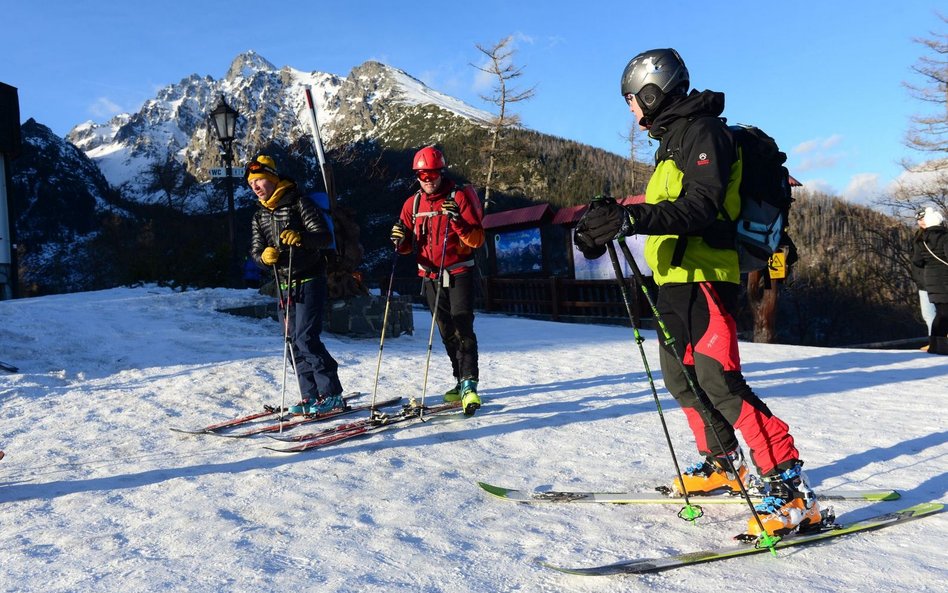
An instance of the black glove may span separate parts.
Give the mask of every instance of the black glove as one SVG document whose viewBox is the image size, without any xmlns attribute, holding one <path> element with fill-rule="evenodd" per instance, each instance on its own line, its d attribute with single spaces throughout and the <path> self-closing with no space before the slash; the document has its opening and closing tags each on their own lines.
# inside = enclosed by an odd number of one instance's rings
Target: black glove
<svg viewBox="0 0 948 593">
<path fill-rule="evenodd" d="M 596 196 L 576 227 L 576 238 L 577 246 L 583 245 L 592 246 L 603 246 L 609 242 L 629 235 L 634 234 L 634 221 L 626 209 L 617 203 L 614 198 Z"/>
<path fill-rule="evenodd" d="M 607 249 L 604 245 L 598 246 L 590 243 L 585 235 L 581 234 L 577 231 L 574 235 L 574 243 L 578 249 L 582 252 L 583 256 L 588 260 L 598 259 L 600 257 L 605 253 Z"/>
<path fill-rule="evenodd" d="M 396 248 L 404 241 L 408 234 L 408 229 L 400 222 L 402 221 L 398 221 L 393 225 L 390 236 L 390 240 L 395 244 Z"/>
<path fill-rule="evenodd" d="M 459 207 L 457 203 L 453 197 L 449 197 L 444 200 L 442 204 L 441 209 L 442 214 L 446 215 L 449 219 L 453 220 L 457 220 L 459 216 Z"/>
</svg>

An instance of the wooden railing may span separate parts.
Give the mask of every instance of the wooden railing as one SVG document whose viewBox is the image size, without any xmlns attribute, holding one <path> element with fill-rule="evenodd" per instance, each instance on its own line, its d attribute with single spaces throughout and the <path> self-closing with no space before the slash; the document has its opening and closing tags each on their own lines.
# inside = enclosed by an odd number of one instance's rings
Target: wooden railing
<svg viewBox="0 0 948 593">
<path fill-rule="evenodd" d="M 496 312 L 557 321 L 574 321 L 589 322 L 602 321 L 628 323 L 628 315 L 616 280 L 577 280 L 565 278 L 508 278 L 486 277 L 481 280 L 479 293 L 476 298 L 476 307 L 487 312 Z M 395 278 L 393 286 L 396 293 L 412 296 L 415 302 L 423 304 L 424 300 L 420 295 L 420 278 Z M 640 288 L 629 280 L 627 284 L 633 311 L 636 316 L 650 318 L 651 312 Z"/>
</svg>

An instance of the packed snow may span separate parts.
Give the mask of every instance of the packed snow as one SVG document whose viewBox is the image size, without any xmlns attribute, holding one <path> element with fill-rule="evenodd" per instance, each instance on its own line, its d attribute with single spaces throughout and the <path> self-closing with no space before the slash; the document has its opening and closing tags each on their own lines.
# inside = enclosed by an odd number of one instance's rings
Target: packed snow
<svg viewBox="0 0 948 593">
<path fill-rule="evenodd" d="M 484 407 L 474 416 L 418 424 L 296 455 L 264 450 L 273 439 L 181 435 L 170 427 L 195 428 L 281 402 L 283 336 L 276 321 L 224 314 L 221 309 L 270 301 L 252 290 L 217 289 L 182 292 L 146 286 L 0 302 L 0 361 L 20 367 L 17 373 L 0 372 L 0 496 L 4 550 L 0 591 L 377 592 L 808 591 L 936 592 L 948 581 L 948 513 L 813 545 L 644 576 L 580 578 L 541 567 L 540 561 L 577 567 L 721 547 L 747 524 L 747 507 L 709 504 L 696 526 L 677 518 L 678 506 L 520 505 L 493 498 L 477 487 L 477 480 L 532 491 L 556 489 L 645 490 L 670 481 L 674 470 L 640 355 L 629 327 L 556 323 L 485 314 L 477 316 Z M 928 501 L 945 501 L 948 487 L 948 358 L 916 351 L 836 349 L 743 343 L 744 374 L 773 411 L 789 422 L 815 488 L 898 488 L 899 502 L 834 502 L 839 520 L 850 521 Z M 378 397 L 420 395 L 431 315 L 417 308 L 414 334 L 385 339 Z M 323 335 L 340 364 L 345 388 L 372 399 L 380 340 Z M 698 460 L 682 413 L 661 385 L 655 333 L 647 330 L 645 348 L 678 457 L 684 464 Z M 426 403 L 433 403 L 450 384 L 450 367 L 436 335 Z"/>
</svg>

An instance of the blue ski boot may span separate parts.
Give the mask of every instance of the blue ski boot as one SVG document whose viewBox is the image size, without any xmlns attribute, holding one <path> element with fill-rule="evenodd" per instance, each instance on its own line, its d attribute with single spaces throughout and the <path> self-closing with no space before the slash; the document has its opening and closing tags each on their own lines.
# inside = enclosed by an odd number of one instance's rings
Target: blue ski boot
<svg viewBox="0 0 948 593">
<path fill-rule="evenodd" d="M 345 409 L 346 405 L 342 395 L 331 395 L 316 400 L 310 403 L 307 407 L 306 414 L 323 414 L 334 411 L 340 411 Z"/>
<path fill-rule="evenodd" d="M 288 413 L 292 415 L 303 415 L 308 413 L 308 409 L 316 400 L 309 399 L 305 399 L 294 405 L 287 408 Z"/>
</svg>

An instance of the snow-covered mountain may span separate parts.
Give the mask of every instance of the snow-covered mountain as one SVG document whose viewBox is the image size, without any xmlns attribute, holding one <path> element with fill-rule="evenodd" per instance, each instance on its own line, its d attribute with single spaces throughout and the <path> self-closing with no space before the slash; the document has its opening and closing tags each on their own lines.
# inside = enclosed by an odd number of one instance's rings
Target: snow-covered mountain
<svg viewBox="0 0 948 593">
<path fill-rule="evenodd" d="M 257 151 L 274 145 L 288 147 L 303 139 L 310 143 L 304 88 L 312 87 L 321 133 L 328 149 L 349 142 L 378 139 L 391 132 L 406 114 L 433 107 L 441 114 L 480 124 L 486 122 L 492 115 L 432 89 L 403 71 L 372 61 L 359 65 L 346 77 L 314 71 L 304 71 L 288 66 L 278 68 L 257 53 L 250 51 L 237 56 L 222 79 L 194 74 L 161 90 L 136 113 L 119 115 L 104 123 L 86 122 L 72 129 L 66 138 L 96 162 L 109 182 L 127 197 L 145 202 L 159 202 L 162 193 L 148 189 L 151 180 L 150 167 L 174 159 L 199 181 L 208 181 L 210 168 L 221 166 L 219 143 L 208 124 L 208 115 L 222 97 L 240 113 L 235 153 L 236 162 L 242 162 Z M 417 143 L 417 138 L 405 138 L 406 142 Z M 192 208 L 201 200 L 191 200 Z"/>
<path fill-rule="evenodd" d="M 11 195 L 18 252 L 20 281 L 25 286 L 41 285 L 57 290 L 80 290 L 94 285 L 107 268 L 83 247 L 100 233 L 103 218 L 111 214 L 128 215 L 115 205 L 112 188 L 95 163 L 72 144 L 53 133 L 48 127 L 30 119 L 21 126 L 22 152 L 11 164 Z"/>
</svg>

